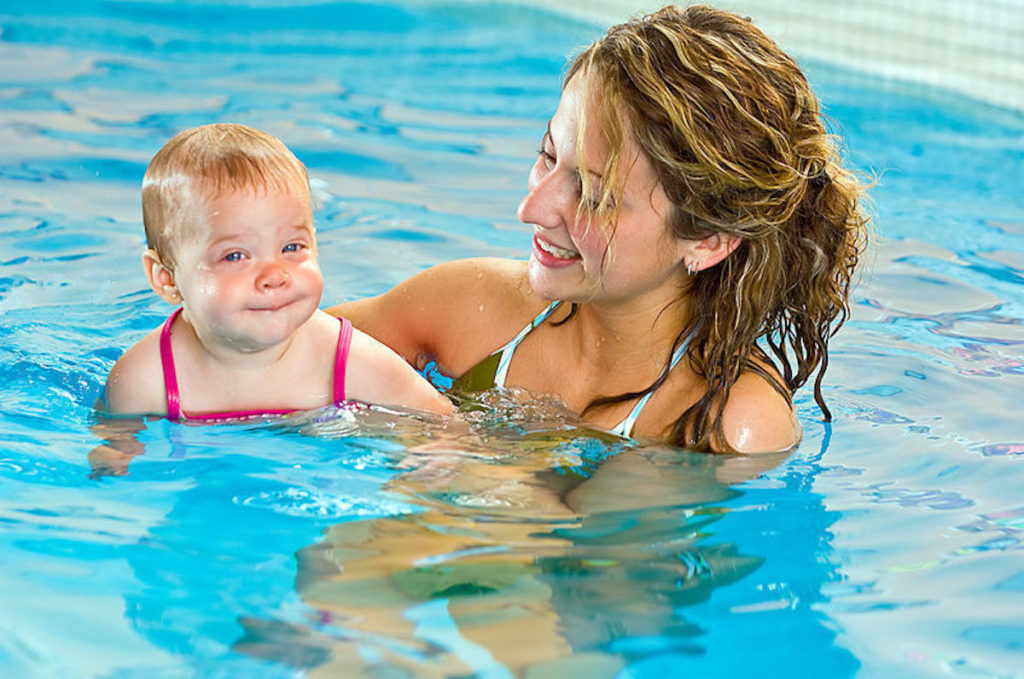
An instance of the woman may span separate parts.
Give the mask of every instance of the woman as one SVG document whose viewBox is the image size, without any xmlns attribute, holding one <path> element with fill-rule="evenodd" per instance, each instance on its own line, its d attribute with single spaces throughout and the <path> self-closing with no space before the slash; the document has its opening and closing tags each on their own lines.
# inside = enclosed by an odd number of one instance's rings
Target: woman
<svg viewBox="0 0 1024 679">
<path fill-rule="evenodd" d="M 865 243 L 867 220 L 858 206 L 863 186 L 841 166 L 834 143 L 821 122 L 819 104 L 796 63 L 746 19 L 706 7 L 669 8 L 613 28 L 570 63 L 558 109 L 548 124 L 518 217 L 535 229 L 529 263 L 484 259 L 449 262 L 420 273 L 381 296 L 332 308 L 421 368 L 429 359 L 467 388 L 506 386 L 555 395 L 590 424 L 628 436 L 661 438 L 689 448 L 720 452 L 784 451 L 801 440 L 791 395 L 815 373 L 815 398 L 828 419 L 820 388 L 830 337 L 847 316 L 850 281 Z"/>
</svg>

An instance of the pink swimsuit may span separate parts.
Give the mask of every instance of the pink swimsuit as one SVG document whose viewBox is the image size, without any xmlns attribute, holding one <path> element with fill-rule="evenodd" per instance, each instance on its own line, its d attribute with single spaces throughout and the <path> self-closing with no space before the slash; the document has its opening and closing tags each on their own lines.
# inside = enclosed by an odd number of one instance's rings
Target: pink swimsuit
<svg viewBox="0 0 1024 679">
<path fill-rule="evenodd" d="M 166 417 L 172 421 L 188 420 L 201 421 L 221 421 L 270 415 L 282 415 L 295 412 L 295 409 L 283 410 L 275 409 L 240 411 L 204 414 L 186 414 L 181 410 L 180 397 L 171 345 L 171 326 L 183 309 L 177 308 L 168 318 L 162 327 L 160 339 L 160 351 L 167 402 L 166 409 Z M 345 376 L 348 356 L 353 332 L 352 323 L 342 317 L 336 352 L 333 380 L 333 397 L 335 406 L 345 402 Z"/>
</svg>

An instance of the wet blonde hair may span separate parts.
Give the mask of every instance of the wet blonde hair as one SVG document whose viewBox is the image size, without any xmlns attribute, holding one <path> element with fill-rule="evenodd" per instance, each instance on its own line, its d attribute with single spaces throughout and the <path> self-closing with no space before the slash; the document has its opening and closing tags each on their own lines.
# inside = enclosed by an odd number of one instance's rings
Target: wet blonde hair
<svg viewBox="0 0 1024 679">
<path fill-rule="evenodd" d="M 614 27 L 571 62 L 564 83 L 579 74 L 596 90 L 590 121 L 599 128 L 612 148 L 602 173 L 605 178 L 598 191 L 598 215 L 612 225 L 626 171 L 622 159 L 627 133 L 648 159 L 672 205 L 668 226 L 677 239 L 699 240 L 716 233 L 737 237 L 741 244 L 725 260 L 694 275 L 680 295 L 688 297 L 692 319 L 676 341 L 694 332 L 687 355 L 693 370 L 706 381 L 705 394 L 674 423 L 670 436 L 677 444 L 699 450 L 730 450 L 722 431 L 722 412 L 732 386 L 746 370 L 762 376 L 792 405 L 792 393 L 815 374 L 814 395 L 827 420 L 831 417 L 821 393 L 829 339 L 848 317 L 851 280 L 867 241 L 869 220 L 860 206 L 865 184 L 842 165 L 835 138 L 825 130 L 818 101 L 798 65 L 748 19 L 701 5 L 681 10 L 672 6 Z M 657 388 L 668 377 L 668 357 L 660 378 L 645 390 L 595 400 L 587 409 L 635 398 Z"/>
<path fill-rule="evenodd" d="M 143 179 L 142 196 L 143 217 L 148 247 L 155 250 L 165 264 L 173 265 L 173 246 L 189 225 L 203 219 L 202 210 L 206 202 L 223 193 L 244 190 L 299 190 L 309 194 L 307 169 L 280 140 L 262 131 L 240 124 L 222 123 L 199 126 L 178 133 L 155 155 L 148 167 Z"/>
</svg>

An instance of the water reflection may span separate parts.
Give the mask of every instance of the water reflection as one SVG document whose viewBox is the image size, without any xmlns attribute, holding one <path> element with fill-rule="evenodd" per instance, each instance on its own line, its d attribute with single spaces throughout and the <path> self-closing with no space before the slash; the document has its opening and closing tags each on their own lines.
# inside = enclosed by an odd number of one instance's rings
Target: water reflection
<svg viewBox="0 0 1024 679">
<path fill-rule="evenodd" d="M 779 457 L 738 458 L 697 455 L 666 447 L 623 447 L 597 435 L 577 431 L 488 440 L 489 455 L 478 449 L 433 450 L 413 457 L 385 489 L 422 509 L 416 513 L 336 524 L 327 529 L 323 541 L 299 550 L 296 586 L 304 602 L 317 611 L 316 624 L 300 628 L 250 619 L 235 650 L 308 668 L 311 676 L 368 675 L 389 672 L 419 676 L 507 675 L 524 676 L 613 676 L 633 658 L 664 652 L 701 654 L 700 627 L 685 618 L 685 608 L 706 600 L 714 589 L 742 579 L 762 565 L 764 557 L 745 553 L 737 544 L 713 539 L 712 525 L 729 511 L 721 504 L 742 494 L 730 484 L 752 477 L 779 462 Z M 601 456 L 607 457 L 588 466 L 579 460 Z"/>
</svg>

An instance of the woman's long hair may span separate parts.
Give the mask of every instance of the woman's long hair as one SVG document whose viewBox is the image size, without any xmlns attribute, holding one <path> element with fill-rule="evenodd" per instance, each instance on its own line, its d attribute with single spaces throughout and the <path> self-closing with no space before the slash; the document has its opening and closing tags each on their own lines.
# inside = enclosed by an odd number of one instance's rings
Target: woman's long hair
<svg viewBox="0 0 1024 679">
<path fill-rule="evenodd" d="M 737 236 L 740 246 L 721 263 L 694 274 L 685 290 L 692 315 L 676 342 L 694 332 L 687 355 L 693 371 L 706 381 L 706 391 L 673 425 L 671 437 L 679 445 L 698 450 L 731 450 L 722 431 L 722 413 L 732 386 L 744 371 L 761 375 L 791 404 L 793 392 L 814 375 L 814 396 L 826 419 L 831 418 L 821 392 L 829 339 L 847 318 L 851 278 L 866 244 L 869 222 L 860 205 L 864 184 L 842 165 L 834 137 L 826 131 L 817 99 L 797 64 L 746 18 L 697 5 L 683 10 L 670 7 L 613 28 L 570 63 L 565 83 L 580 72 L 601 96 L 590 99 L 595 109 L 589 120 L 597 124 L 613 149 L 605 163 L 601 205 L 616 205 L 624 170 L 620 167 L 625 135 L 630 135 L 651 163 L 673 207 L 668 223 L 676 238 L 698 240 L 715 233 Z M 643 391 L 596 399 L 588 409 L 628 400 L 657 388 L 668 377 L 668 362 L 656 382 Z M 605 223 L 614 224 L 614 206 L 603 215 Z"/>
</svg>

